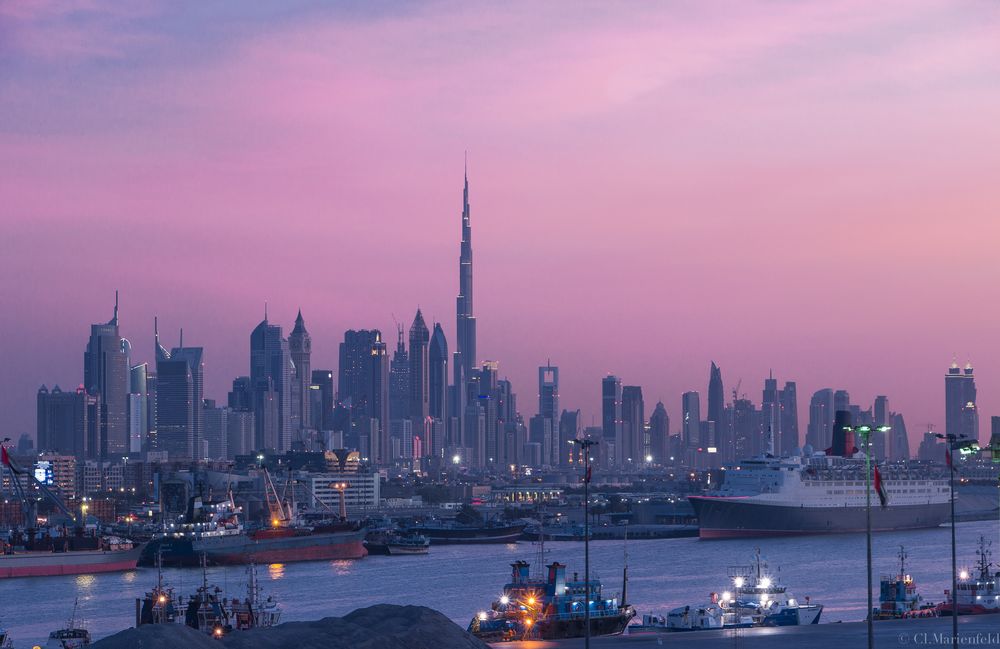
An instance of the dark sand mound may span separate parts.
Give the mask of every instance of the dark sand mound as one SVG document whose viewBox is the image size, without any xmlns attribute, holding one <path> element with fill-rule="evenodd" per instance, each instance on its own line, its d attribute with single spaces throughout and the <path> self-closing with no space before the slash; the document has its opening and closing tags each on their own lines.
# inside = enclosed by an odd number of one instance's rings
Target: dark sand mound
<svg viewBox="0 0 1000 649">
<path fill-rule="evenodd" d="M 419 606 L 377 605 L 355 611 L 341 618 L 330 617 L 315 621 L 284 623 L 272 629 L 237 632 L 225 637 L 221 642 L 181 625 L 152 625 L 123 631 L 93 644 L 94 649 L 166 649 L 179 647 L 185 649 L 280 649 L 293 647 L 297 649 L 487 649 L 487 645 L 470 635 L 439 612 Z"/>
</svg>

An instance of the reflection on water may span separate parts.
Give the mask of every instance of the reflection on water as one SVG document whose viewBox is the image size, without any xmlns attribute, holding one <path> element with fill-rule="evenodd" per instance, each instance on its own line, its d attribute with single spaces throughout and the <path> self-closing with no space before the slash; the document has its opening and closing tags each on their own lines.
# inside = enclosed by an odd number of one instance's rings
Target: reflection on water
<svg viewBox="0 0 1000 649">
<path fill-rule="evenodd" d="M 538 547 L 530 542 L 504 545 L 434 546 L 426 556 L 370 556 L 363 559 L 269 564 L 267 574 L 271 584 L 266 590 L 281 603 L 284 621 L 315 620 L 379 603 L 427 605 L 438 610 L 464 627 L 475 612 L 489 606 L 510 576 L 510 564 L 520 558 L 537 564 Z M 710 593 L 725 589 L 728 565 L 747 564 L 757 546 L 796 597 L 824 604 L 823 622 L 863 619 L 865 608 L 865 535 L 852 534 L 821 537 L 700 541 L 695 538 L 629 541 L 629 600 L 641 613 L 663 613 L 677 606 L 707 602 Z M 95 640 L 129 627 L 134 623 L 134 600 L 156 583 L 156 568 L 141 568 L 135 571 L 94 575 L 0 580 L 0 613 L 17 647 L 44 645 L 49 632 L 65 625 L 79 597 L 79 617 L 84 617 Z M 896 570 L 899 544 L 905 545 L 910 556 L 908 567 L 926 601 L 940 602 L 950 583 L 950 535 L 947 526 L 938 529 L 876 534 L 873 539 L 874 575 Z M 603 578 L 605 591 L 611 596 L 622 587 L 623 542 L 597 541 L 591 543 L 591 571 L 594 578 Z M 978 537 L 997 538 L 997 520 L 958 524 L 958 554 L 960 566 L 974 561 Z M 583 544 L 578 542 L 546 542 L 546 561 L 565 563 L 569 572 L 583 573 Z M 209 569 L 209 581 L 220 586 L 227 596 L 242 596 L 245 591 L 246 566 L 222 566 Z M 165 568 L 164 579 L 180 594 L 189 595 L 202 581 L 201 569 Z"/>
</svg>

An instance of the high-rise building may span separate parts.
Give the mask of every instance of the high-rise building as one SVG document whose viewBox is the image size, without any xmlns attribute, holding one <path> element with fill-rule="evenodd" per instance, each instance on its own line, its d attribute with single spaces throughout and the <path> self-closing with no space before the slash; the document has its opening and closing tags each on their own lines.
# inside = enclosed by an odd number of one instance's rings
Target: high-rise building
<svg viewBox="0 0 1000 649">
<path fill-rule="evenodd" d="M 290 424 L 293 431 L 311 427 L 310 404 L 308 393 L 312 378 L 311 363 L 311 337 L 306 329 L 300 308 L 297 315 L 294 327 L 288 338 L 288 346 L 293 368 L 290 394 L 292 405 L 290 412 Z"/>
<path fill-rule="evenodd" d="M 430 334 L 419 307 L 409 331 L 409 362 L 410 366 L 409 379 L 410 386 L 409 415 L 414 422 L 415 431 L 421 430 L 429 413 L 429 348 Z"/>
<path fill-rule="evenodd" d="M 563 467 L 571 466 L 576 448 L 572 443 L 579 438 L 581 431 L 581 410 L 563 410 L 559 419 L 558 452 L 558 457 L 553 459 L 553 464 Z"/>
<path fill-rule="evenodd" d="M 538 412 L 542 417 L 546 417 L 556 421 L 559 416 L 559 368 L 548 362 L 546 366 L 539 366 L 538 372 L 539 408 Z"/>
<path fill-rule="evenodd" d="M 157 432 L 157 450 L 167 452 L 169 458 L 188 459 L 195 459 L 195 417 L 194 382 L 191 366 L 186 358 L 173 359 L 171 354 L 157 359 L 157 375 L 158 379 L 157 406 L 158 427 Z M 197 404 L 197 410 L 201 410 L 200 400 Z"/>
<path fill-rule="evenodd" d="M 471 215 L 467 169 L 464 178 L 462 220 L 462 234 L 460 250 L 460 283 L 459 294 L 456 301 L 457 311 L 456 347 L 454 369 L 456 386 L 462 385 L 467 381 L 476 365 L 477 352 L 476 345 L 476 321 L 473 308 L 473 263 Z"/>
<path fill-rule="evenodd" d="M 648 453 L 648 445 L 645 438 L 645 424 L 646 424 L 642 391 L 640 386 L 623 386 L 621 406 L 622 418 L 622 455 L 619 465 L 635 467 L 643 465 L 645 457 Z"/>
<path fill-rule="evenodd" d="M 265 309 L 265 317 L 250 334 L 250 376 L 255 392 L 255 419 L 257 444 L 264 444 L 257 449 L 271 449 L 281 452 L 291 449 L 292 434 L 291 417 L 291 388 L 293 367 L 288 340 L 284 338 L 281 326 L 269 324 Z M 263 411 L 273 402 L 276 407 L 276 419 Z"/>
<path fill-rule="evenodd" d="M 389 415 L 391 421 L 410 417 L 410 367 L 409 356 L 406 349 L 404 329 L 400 323 L 397 327 L 397 346 L 390 362 L 389 395 Z"/>
<path fill-rule="evenodd" d="M 689 391 L 682 394 L 682 437 L 685 445 L 689 447 L 696 447 L 700 441 L 700 400 L 699 393 L 694 391 Z"/>
<path fill-rule="evenodd" d="M 898 413 L 891 413 L 889 420 L 892 427 L 889 433 L 889 441 L 888 456 L 891 461 L 910 460 L 910 453 L 909 442 L 905 422 L 902 414 Z"/>
<path fill-rule="evenodd" d="M 377 464 L 388 463 L 389 407 L 389 364 L 386 346 L 378 329 L 368 330 L 348 330 L 340 346 L 338 384 L 338 400 L 350 414 L 351 434 L 347 436 L 350 443 L 360 449 L 367 444 L 370 459 Z M 371 431 L 376 431 L 373 440 Z"/>
<path fill-rule="evenodd" d="M 227 459 L 234 460 L 237 456 L 251 454 L 255 451 L 254 439 L 255 435 L 254 414 L 253 410 L 238 410 L 231 408 L 227 409 L 226 424 L 226 447 Z"/>
<path fill-rule="evenodd" d="M 878 427 L 890 425 L 890 416 L 891 414 L 889 410 L 888 397 L 884 395 L 877 395 L 875 398 L 873 408 L 873 422 L 874 426 Z"/>
<path fill-rule="evenodd" d="M 717 431 L 720 431 L 725 421 L 724 408 L 725 410 L 723 381 L 721 374 L 721 369 L 712 361 L 710 371 L 710 377 L 708 389 L 708 405 L 707 420 L 715 422 Z"/>
<path fill-rule="evenodd" d="M 204 432 L 203 431 L 204 368 L 203 348 L 185 346 L 183 340 L 183 333 L 181 331 L 180 346 L 172 349 L 170 353 L 171 362 L 185 362 L 189 365 L 191 380 L 191 402 L 190 406 L 192 421 L 192 429 L 190 433 L 190 455 L 177 454 L 183 457 L 202 458 Z"/>
<path fill-rule="evenodd" d="M 839 411 L 852 411 L 849 392 L 846 390 L 837 390 L 833 395 L 834 412 Z"/>
<path fill-rule="evenodd" d="M 810 400 L 809 419 L 806 440 L 806 444 L 811 446 L 814 452 L 821 452 L 830 447 L 832 443 L 832 428 L 835 410 L 834 403 L 834 391 L 828 387 L 815 392 Z"/>
<path fill-rule="evenodd" d="M 799 447 L 800 439 L 797 406 L 797 387 L 794 381 L 786 381 L 779 395 L 780 409 L 780 427 L 781 433 L 778 443 L 778 450 L 780 455 L 789 456 Z"/>
<path fill-rule="evenodd" d="M 149 396 L 147 378 L 148 366 L 145 362 L 131 367 L 130 372 L 129 414 L 128 421 L 129 437 L 130 443 L 129 448 L 130 454 L 138 454 L 147 446 L 149 433 Z"/>
<path fill-rule="evenodd" d="M 313 428 L 324 431 L 333 430 L 333 415 L 335 399 L 335 391 L 332 371 L 320 369 L 311 371 L 311 388 L 315 388 L 319 395 L 318 407 L 310 406 L 310 413 L 313 423 Z"/>
<path fill-rule="evenodd" d="M 782 432 L 781 427 L 781 415 L 780 392 L 776 381 L 771 373 L 765 381 L 762 399 L 761 410 L 762 426 L 765 437 L 765 451 L 774 454 L 780 454 Z"/>
<path fill-rule="evenodd" d="M 203 403 L 203 428 L 204 436 L 203 443 L 204 457 L 214 460 L 226 459 L 231 456 L 228 450 L 228 442 L 229 430 L 228 417 L 231 412 L 229 408 L 216 406 L 215 400 L 205 399 Z"/>
<path fill-rule="evenodd" d="M 89 394 L 81 387 L 71 392 L 63 392 L 57 384 L 50 392 L 43 384 L 37 394 L 37 426 L 36 431 L 37 447 L 39 452 L 49 452 L 74 456 L 81 462 L 98 454 L 91 451 L 91 445 L 97 444 L 101 428 L 101 403 L 97 396 Z"/>
<path fill-rule="evenodd" d="M 602 379 L 602 432 L 605 451 L 604 457 L 609 467 L 617 465 L 621 458 L 619 446 L 622 440 L 622 387 L 621 380 L 616 376 L 610 375 Z"/>
<path fill-rule="evenodd" d="M 662 401 L 656 404 L 649 421 L 650 451 L 653 464 L 666 465 L 670 462 L 670 434 L 669 429 L 670 423 L 669 416 Z"/>
<path fill-rule="evenodd" d="M 87 392 L 99 398 L 101 405 L 101 427 L 96 449 L 89 451 L 92 457 L 119 458 L 129 453 L 128 425 L 129 364 L 128 355 L 128 343 L 119 335 L 118 294 L 116 290 L 114 314 L 111 320 L 105 324 L 93 324 L 84 357 L 84 386 Z"/>
<path fill-rule="evenodd" d="M 432 333 L 428 355 L 429 369 L 428 373 L 429 381 L 429 416 L 443 422 L 447 421 L 449 414 L 447 401 L 448 389 L 448 348 L 446 339 L 441 323 L 435 323 Z"/>
<path fill-rule="evenodd" d="M 945 434 L 962 435 L 975 440 L 979 440 L 979 424 L 976 406 L 977 393 L 972 364 L 967 364 L 963 370 L 954 361 L 945 376 Z"/>
</svg>

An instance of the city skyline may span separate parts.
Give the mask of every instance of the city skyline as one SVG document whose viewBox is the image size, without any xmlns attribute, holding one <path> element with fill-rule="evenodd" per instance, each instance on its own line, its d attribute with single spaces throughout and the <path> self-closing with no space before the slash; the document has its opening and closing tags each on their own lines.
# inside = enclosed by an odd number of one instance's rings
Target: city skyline
<svg viewBox="0 0 1000 649">
<path fill-rule="evenodd" d="M 981 430 L 995 410 L 1000 351 L 993 342 L 997 308 L 987 297 L 998 273 L 988 263 L 1000 231 L 987 170 L 996 167 L 1000 127 L 986 118 L 1000 99 L 986 80 L 1000 57 L 986 27 L 997 13 L 985 7 L 959 16 L 934 3 L 921 3 L 906 20 L 879 13 L 847 19 L 843 9 L 799 8 L 779 18 L 750 7 L 725 20 L 692 10 L 685 32 L 654 11 L 641 17 L 688 39 L 692 51 L 673 66 L 638 18 L 582 12 L 551 31 L 514 37 L 518 8 L 496 9 L 497 37 L 521 58 L 551 61 L 542 73 L 507 68 L 490 47 L 459 65 L 457 45 L 435 46 L 432 62 L 445 66 L 439 79 L 414 61 L 403 68 L 439 80 L 434 92 L 460 99 L 456 108 L 385 73 L 421 47 L 407 28 L 431 25 L 441 36 L 489 26 L 490 20 L 432 5 L 415 13 L 349 16 L 313 8 L 308 22 L 285 19 L 264 39 L 253 16 L 213 51 L 201 49 L 197 74 L 182 82 L 164 47 L 187 39 L 186 31 L 155 31 L 148 16 L 100 10 L 89 21 L 51 9 L 8 14 L 10 73 L 1 83 L 0 110 L 15 118 L 0 130 L 5 236 L 0 263 L 8 307 L 0 315 L 0 329 L 8 343 L 0 384 L 1 424 L 10 438 L 35 429 L 35 393 L 42 384 L 70 390 L 83 381 L 81 357 L 88 325 L 109 321 L 114 290 L 121 289 L 121 327 L 137 361 L 151 362 L 153 318 L 205 348 L 204 395 L 222 402 L 234 378 L 248 374 L 246 339 L 268 301 L 272 319 L 288 333 L 301 306 L 313 340 L 312 367 L 337 371 L 337 347 L 346 329 L 379 329 L 391 343 L 392 317 L 407 322 L 418 306 L 456 351 L 454 266 L 462 152 L 468 148 L 476 238 L 476 361 L 498 360 L 529 418 L 537 369 L 547 359 L 560 368 L 560 404 L 583 411 L 584 426 L 600 421 L 600 380 L 610 372 L 643 390 L 647 414 L 662 399 L 676 433 L 682 392 L 698 391 L 706 405 L 706 369 L 713 360 L 722 368 L 727 391 L 739 381 L 754 403 L 768 374 L 798 383 L 800 436 L 804 437 L 809 397 L 819 388 L 847 389 L 864 406 L 883 393 L 906 418 L 913 449 L 928 422 L 945 429 L 942 376 L 952 359 L 976 366 Z M 315 56 L 331 65 L 344 47 L 358 48 L 365 66 L 352 77 L 334 64 L 315 89 L 306 83 L 316 63 L 300 57 L 329 36 Z M 258 76 L 269 94 L 330 108 L 329 93 L 342 87 L 357 91 L 333 112 L 309 108 L 304 115 L 283 101 L 251 107 Z M 579 37 L 592 47 L 584 62 L 601 70 L 602 85 L 588 83 L 590 67 L 548 56 Z M 861 116 L 850 95 L 874 87 L 884 105 Z M 166 99 L 180 82 L 203 103 L 178 107 Z M 805 47 L 814 47 L 813 71 L 782 66 Z M 863 66 L 866 36 L 887 49 L 877 66 Z M 143 90 L 112 104 L 138 71 L 151 76 Z M 773 73 L 762 81 L 734 61 L 744 55 Z M 148 38 L 99 39 L 109 24 Z M 398 39 L 396 54 L 368 45 L 382 36 Z M 62 75 L 78 73 L 94 83 L 64 88 Z M 27 20 L 50 38 L 29 38 L 18 28 Z M 756 40 L 737 20 L 750 20 L 769 37 Z M 772 99 L 769 78 L 793 82 Z M 389 107 L 395 100 L 415 107 L 412 118 Z M 271 135 L 245 138 L 259 120 Z M 733 37 L 717 51 L 715 27 Z M 521 88 L 497 104 L 497 87 Z M 180 108 L 185 122 L 152 107 Z M 849 44 L 846 60 L 825 51 Z M 431 135 L 400 132 L 404 122 Z M 922 25 L 934 38 L 912 38 Z"/>
</svg>

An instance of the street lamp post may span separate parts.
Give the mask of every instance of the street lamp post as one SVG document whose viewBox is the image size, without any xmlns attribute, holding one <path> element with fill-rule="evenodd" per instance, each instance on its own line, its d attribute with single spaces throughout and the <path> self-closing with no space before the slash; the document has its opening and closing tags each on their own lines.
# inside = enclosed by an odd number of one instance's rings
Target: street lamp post
<svg viewBox="0 0 1000 649">
<path fill-rule="evenodd" d="M 570 440 L 574 444 L 580 446 L 584 459 L 584 507 L 585 519 L 584 532 L 585 554 L 585 645 L 585 649 L 590 649 L 591 628 L 590 619 L 591 586 L 589 578 L 589 484 L 591 476 L 590 459 L 590 447 L 596 446 L 598 442 L 588 438 Z"/>
<path fill-rule="evenodd" d="M 874 649 L 874 636 L 873 613 L 874 608 L 872 580 L 872 541 L 871 518 L 871 439 L 872 427 L 867 425 L 854 427 L 844 426 L 845 430 L 859 433 L 863 441 L 865 455 L 866 499 L 866 557 L 867 591 L 867 645 L 869 649 Z M 888 426 L 880 426 L 873 429 L 883 433 L 892 429 Z"/>
<path fill-rule="evenodd" d="M 956 646 L 958 637 L 958 619 L 957 584 L 958 580 L 956 546 L 955 488 L 955 451 L 970 450 L 978 447 L 977 442 L 962 434 L 947 433 L 943 434 L 937 433 L 936 437 L 944 440 L 947 445 L 949 475 L 950 479 L 951 550 L 952 566 L 951 612 L 952 616 L 952 637 L 951 642 L 952 646 Z"/>
</svg>

